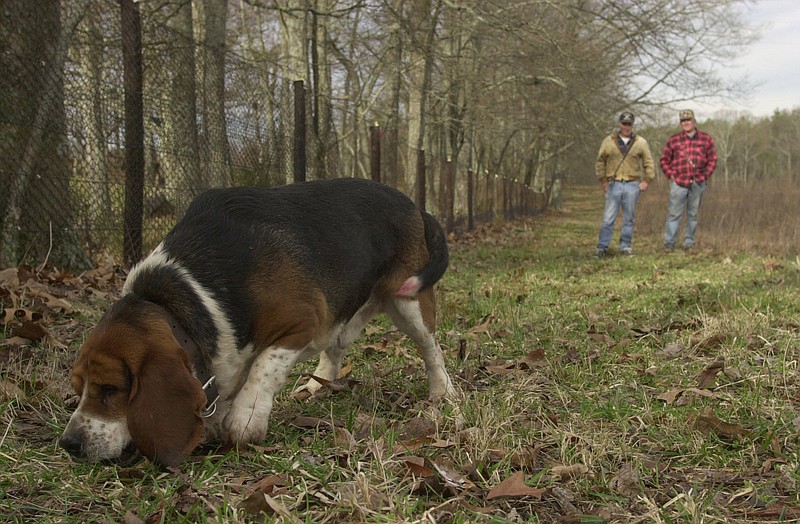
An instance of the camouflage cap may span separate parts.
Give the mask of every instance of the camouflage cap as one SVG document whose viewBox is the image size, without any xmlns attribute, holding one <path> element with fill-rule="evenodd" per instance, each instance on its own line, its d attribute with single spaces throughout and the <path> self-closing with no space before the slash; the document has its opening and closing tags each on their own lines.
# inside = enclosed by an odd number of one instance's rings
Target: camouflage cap
<svg viewBox="0 0 800 524">
<path fill-rule="evenodd" d="M 693 111 L 688 109 L 684 109 L 686 110 L 681 110 L 679 113 L 679 118 L 681 121 L 688 120 L 694 120 L 695 116 Z"/>
<path fill-rule="evenodd" d="M 635 118 L 632 112 L 626 111 L 621 114 L 619 118 L 619 123 L 633 124 L 635 119 Z"/>
</svg>

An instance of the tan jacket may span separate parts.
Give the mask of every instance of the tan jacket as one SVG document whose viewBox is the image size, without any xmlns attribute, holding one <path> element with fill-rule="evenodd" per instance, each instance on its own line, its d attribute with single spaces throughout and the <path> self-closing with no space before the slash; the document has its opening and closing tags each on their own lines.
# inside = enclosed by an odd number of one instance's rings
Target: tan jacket
<svg viewBox="0 0 800 524">
<path fill-rule="evenodd" d="M 653 158 L 646 140 L 635 134 L 632 138 L 633 142 L 628 144 L 629 150 L 623 161 L 623 155 L 617 141 L 618 133 L 616 131 L 604 139 L 600 147 L 596 162 L 596 176 L 601 182 L 614 179 L 619 180 L 645 180 L 649 182 L 655 178 L 655 166 Z"/>
</svg>

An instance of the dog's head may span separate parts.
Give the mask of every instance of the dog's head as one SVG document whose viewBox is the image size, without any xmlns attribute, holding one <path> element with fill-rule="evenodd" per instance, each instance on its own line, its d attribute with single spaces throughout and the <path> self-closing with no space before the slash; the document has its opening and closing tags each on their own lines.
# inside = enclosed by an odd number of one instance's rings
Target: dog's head
<svg viewBox="0 0 800 524">
<path fill-rule="evenodd" d="M 72 385 L 81 399 L 58 443 L 77 459 L 89 461 L 105 461 L 122 464 L 130 463 L 141 453 L 153 462 L 166 467 L 180 464 L 201 440 L 204 422 L 200 415 L 207 399 L 198 381 L 193 377 L 187 355 L 173 335 L 167 322 L 154 305 L 126 297 L 113 306 L 90 334 L 82 347 L 71 376 Z"/>
</svg>

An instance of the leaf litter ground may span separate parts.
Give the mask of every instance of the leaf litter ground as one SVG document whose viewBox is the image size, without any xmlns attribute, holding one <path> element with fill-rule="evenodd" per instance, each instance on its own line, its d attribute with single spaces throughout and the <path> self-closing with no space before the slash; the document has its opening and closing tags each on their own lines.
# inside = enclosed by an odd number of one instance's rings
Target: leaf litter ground
<svg viewBox="0 0 800 524">
<path fill-rule="evenodd" d="M 596 192 L 571 187 L 565 211 L 486 226 L 451 239 L 452 265 L 439 287 L 439 338 L 462 397 L 438 406 L 426 403 L 426 379 L 414 347 L 384 319 L 372 323 L 350 352 L 342 376 L 314 398 L 300 401 L 283 392 L 276 402 L 270 433 L 263 443 L 236 450 L 200 448 L 180 470 L 162 472 L 145 461 L 128 468 L 73 463 L 55 443 L 77 401 L 68 385 L 69 369 L 83 337 L 118 294 L 124 275 L 109 262 L 82 276 L 20 267 L 0 272 L 3 329 L 0 341 L 0 521 L 52 522 L 776 522 L 800 519 L 798 492 L 798 358 L 800 350 L 800 260 L 702 248 L 692 253 L 661 254 L 659 238 L 636 238 L 636 257 L 591 258 L 602 204 Z M 314 366 L 298 369 L 290 380 L 301 381 Z"/>
</svg>

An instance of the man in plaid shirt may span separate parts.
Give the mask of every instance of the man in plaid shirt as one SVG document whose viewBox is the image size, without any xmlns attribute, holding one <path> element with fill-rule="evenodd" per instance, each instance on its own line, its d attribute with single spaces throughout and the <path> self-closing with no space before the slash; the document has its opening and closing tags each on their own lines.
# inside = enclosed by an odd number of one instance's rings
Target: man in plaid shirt
<svg viewBox="0 0 800 524">
<path fill-rule="evenodd" d="M 660 165 L 667 179 L 672 181 L 670 191 L 668 213 L 665 229 L 664 248 L 668 251 L 674 250 L 681 219 L 685 209 L 686 215 L 683 248 L 688 251 L 694 246 L 697 226 L 699 209 L 708 178 L 713 174 L 717 163 L 717 155 L 714 142 L 711 136 L 697 129 L 693 110 L 681 110 L 679 113 L 681 132 L 670 137 L 661 155 Z"/>
</svg>

